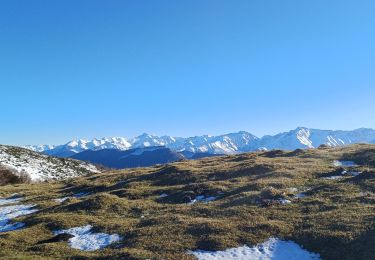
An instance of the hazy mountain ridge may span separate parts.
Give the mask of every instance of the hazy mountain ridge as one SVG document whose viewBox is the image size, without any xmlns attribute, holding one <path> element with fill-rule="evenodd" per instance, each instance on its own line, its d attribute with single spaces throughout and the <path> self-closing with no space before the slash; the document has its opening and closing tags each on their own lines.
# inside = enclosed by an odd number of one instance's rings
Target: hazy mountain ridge
<svg viewBox="0 0 375 260">
<path fill-rule="evenodd" d="M 64 145 L 52 146 L 41 145 L 35 146 L 25 146 L 25 148 L 51 155 L 62 157 L 69 157 L 86 150 L 116 149 L 121 150 L 158 146 L 164 146 L 174 151 L 180 152 L 185 151 L 196 153 L 217 154 L 231 154 L 259 150 L 280 149 L 291 150 L 301 148 L 313 148 L 325 144 L 332 147 L 357 143 L 375 143 L 375 130 L 372 129 L 362 128 L 350 131 L 312 129 L 304 127 L 299 127 L 288 132 L 281 133 L 274 135 L 267 135 L 261 138 L 244 131 L 216 136 L 211 136 L 207 135 L 184 138 L 182 137 L 160 136 L 151 135 L 146 133 L 134 138 L 128 140 L 122 137 L 118 137 L 95 139 L 88 141 L 83 139 L 71 141 Z"/>
<path fill-rule="evenodd" d="M 145 167 L 154 165 L 159 164 L 164 164 L 174 162 L 179 160 L 184 159 L 184 156 L 165 147 L 161 146 L 162 147 L 138 148 L 124 151 L 115 149 L 105 149 L 93 151 L 94 150 L 87 150 L 70 157 L 78 160 L 87 161 L 93 163 L 102 165 L 111 168 L 119 169 L 139 167 Z"/>
</svg>

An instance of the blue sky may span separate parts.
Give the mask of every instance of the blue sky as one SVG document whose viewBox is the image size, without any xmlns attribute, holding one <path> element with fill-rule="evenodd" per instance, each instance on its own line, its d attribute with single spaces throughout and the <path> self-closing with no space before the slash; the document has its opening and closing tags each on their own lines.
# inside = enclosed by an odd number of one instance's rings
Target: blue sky
<svg viewBox="0 0 375 260">
<path fill-rule="evenodd" d="M 209 0 L 170 1 L 160 0 L 123 1 L 71 0 L 58 1 L 40 0 L 10 0 L 0 2 L 0 120 L 0 143 L 7 144 L 62 143 L 74 138 L 87 138 L 107 136 L 122 136 L 129 137 L 146 132 L 163 135 L 186 136 L 205 134 L 217 134 L 245 130 L 257 135 L 272 134 L 302 126 L 326 129 L 352 129 L 362 127 L 375 127 L 374 105 L 375 87 L 375 2 L 371 0 L 356 1 L 244 0 L 231 1 Z"/>
</svg>

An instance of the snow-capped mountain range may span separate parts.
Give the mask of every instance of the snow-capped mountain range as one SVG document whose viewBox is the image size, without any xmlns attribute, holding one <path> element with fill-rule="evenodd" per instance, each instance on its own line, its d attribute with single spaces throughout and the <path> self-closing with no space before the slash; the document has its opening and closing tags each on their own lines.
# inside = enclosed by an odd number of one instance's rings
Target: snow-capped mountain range
<svg viewBox="0 0 375 260">
<path fill-rule="evenodd" d="M 81 152 L 88 150 L 115 149 L 120 150 L 125 150 L 157 146 L 164 146 L 174 151 L 185 152 L 215 154 L 232 154 L 251 151 L 277 149 L 291 150 L 299 148 L 313 148 L 325 144 L 332 147 L 357 143 L 375 143 L 375 130 L 372 129 L 362 128 L 350 131 L 340 131 L 312 129 L 304 127 L 299 127 L 291 131 L 278 134 L 273 136 L 269 135 L 259 138 L 245 131 L 216 136 L 211 136 L 207 135 L 183 138 L 184 137 L 159 136 L 147 134 L 143 134 L 134 138 L 128 139 L 121 137 L 117 137 L 87 140 L 81 139 L 71 141 L 63 145 L 30 145 L 24 147 L 31 150 L 60 157 L 69 157 Z"/>
</svg>

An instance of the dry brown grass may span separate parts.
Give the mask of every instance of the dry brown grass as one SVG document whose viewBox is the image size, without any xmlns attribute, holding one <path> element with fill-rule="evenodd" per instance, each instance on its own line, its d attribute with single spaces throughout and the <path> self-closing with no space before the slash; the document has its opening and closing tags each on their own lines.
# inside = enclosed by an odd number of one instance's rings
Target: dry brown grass
<svg viewBox="0 0 375 260">
<path fill-rule="evenodd" d="M 37 204 L 40 209 L 38 213 L 18 219 L 27 223 L 26 229 L 0 234 L 0 257 L 10 257 L 30 259 L 35 257 L 52 258 L 72 258 L 179 259 L 193 259 L 185 251 L 195 249 L 218 250 L 245 244 L 252 245 L 263 241 L 272 236 L 293 240 L 310 250 L 321 254 L 324 259 L 371 259 L 375 254 L 374 218 L 375 200 L 375 180 L 374 165 L 375 145 L 356 145 L 334 149 L 325 148 L 308 150 L 259 152 L 232 156 L 213 157 L 195 161 L 183 161 L 167 165 L 108 172 L 64 182 L 6 186 L 0 188 L 0 195 L 7 195 L 17 192 L 25 195 L 25 202 Z M 52 230 L 73 227 L 90 224 L 100 231 L 119 234 L 124 238 L 120 244 L 100 251 L 84 252 L 70 248 L 66 242 L 38 243 L 53 237 Z M 359 170 L 370 171 L 356 177 L 345 177 L 339 180 L 328 180 L 320 178 L 338 171 L 331 162 L 336 159 L 353 160 L 364 165 Z M 186 200 L 198 195 L 217 196 L 217 201 L 187 205 Z M 280 198 L 290 199 L 292 204 L 266 207 L 260 203 L 264 199 Z M 89 196 L 71 199 L 61 204 L 54 202 L 54 198 L 68 196 L 81 191 L 90 192 Z M 294 198 L 295 192 L 292 188 L 297 188 L 298 192 L 307 190 L 305 199 Z M 170 196 L 163 198 L 158 197 L 164 193 Z"/>
</svg>

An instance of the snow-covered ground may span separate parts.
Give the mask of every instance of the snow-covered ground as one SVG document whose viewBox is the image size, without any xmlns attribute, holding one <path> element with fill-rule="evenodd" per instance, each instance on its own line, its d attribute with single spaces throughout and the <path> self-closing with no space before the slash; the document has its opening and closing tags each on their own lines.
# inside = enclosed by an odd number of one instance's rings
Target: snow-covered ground
<svg viewBox="0 0 375 260">
<path fill-rule="evenodd" d="M 199 260 L 312 260 L 321 259 L 319 254 L 312 253 L 302 248 L 297 244 L 291 241 L 285 241 L 274 238 L 270 238 L 269 240 L 261 244 L 257 245 L 253 247 L 244 246 L 235 248 L 228 249 L 224 251 L 204 251 L 200 250 L 189 252 L 192 254 Z"/>
<path fill-rule="evenodd" d="M 30 176 L 32 181 L 42 181 L 52 179 L 58 180 L 85 175 L 91 173 L 100 172 L 94 165 L 87 163 L 71 159 L 63 159 L 52 157 L 18 147 L 0 146 L 0 165 L 13 170 L 19 173 L 25 173 Z"/>
<path fill-rule="evenodd" d="M 10 197 L 6 198 L 0 198 L 0 206 L 11 204 L 14 204 L 19 202 L 23 199 L 22 197 L 17 195 L 18 194 L 12 194 Z"/>
<path fill-rule="evenodd" d="M 359 175 L 363 173 L 361 171 L 357 171 L 343 170 L 340 175 L 336 175 L 322 178 L 324 179 L 335 180 L 340 179 L 346 176 L 352 176 L 354 177 Z M 351 161 L 335 161 L 334 164 L 335 166 L 346 167 L 354 167 L 358 166 L 358 165 Z"/>
<path fill-rule="evenodd" d="M 191 205 L 195 204 L 197 202 L 202 202 L 206 203 L 216 200 L 216 197 L 212 196 L 206 197 L 204 195 L 200 195 L 198 196 L 194 199 L 189 202 L 188 204 Z"/>
<path fill-rule="evenodd" d="M 345 177 L 346 176 L 352 176 L 354 177 L 359 175 L 363 173 L 361 171 L 357 171 L 343 170 L 340 175 L 331 176 L 327 177 L 323 177 L 323 179 L 332 180 L 337 180 Z M 345 161 L 335 160 L 333 163 L 334 166 L 338 167 L 342 167 L 346 168 L 351 167 L 358 167 L 359 165 L 352 161 Z"/>
<path fill-rule="evenodd" d="M 35 205 L 29 205 L 25 204 L 21 205 L 12 205 L 19 202 L 23 199 L 20 197 L 11 197 L 4 199 L 0 199 L 0 232 L 5 232 L 15 230 L 23 227 L 25 224 L 20 222 L 12 223 L 10 223 L 10 219 L 11 220 L 18 217 L 26 215 L 31 214 L 38 211 L 39 210 L 35 209 Z"/>
<path fill-rule="evenodd" d="M 296 193 L 295 198 L 300 199 L 307 197 L 305 196 L 307 195 L 303 192 L 301 192 L 297 194 Z"/>
<path fill-rule="evenodd" d="M 298 189 L 299 188 L 293 187 L 288 189 L 288 192 L 293 193 L 294 193 L 294 198 L 298 199 L 302 199 L 306 197 L 306 192 L 310 191 L 310 188 L 302 187 Z"/>
<path fill-rule="evenodd" d="M 334 166 L 339 167 L 356 167 L 358 166 L 355 162 L 351 161 L 342 161 L 336 160 L 333 162 Z"/>
<path fill-rule="evenodd" d="M 63 197 L 61 198 L 57 198 L 53 200 L 58 203 L 62 203 L 70 198 L 71 197 Z"/>
<path fill-rule="evenodd" d="M 113 234 L 111 235 L 103 233 L 96 233 L 92 232 L 92 225 L 85 225 L 87 226 L 77 227 L 73 228 L 64 230 L 59 230 L 54 232 L 55 235 L 66 233 L 72 235 L 73 237 L 69 239 L 69 243 L 71 247 L 77 249 L 87 251 L 93 251 L 104 248 L 113 243 L 119 242 L 122 238 L 117 234 Z"/>
<path fill-rule="evenodd" d="M 285 205 L 293 203 L 289 200 L 287 199 L 286 199 L 279 199 L 278 202 L 279 200 L 280 204 Z"/>
<path fill-rule="evenodd" d="M 344 177 L 343 175 L 339 176 L 335 176 L 323 177 L 323 179 L 330 180 L 336 180 L 340 179 Z"/>
<path fill-rule="evenodd" d="M 363 172 L 357 171 L 346 171 L 346 170 L 342 172 L 342 175 L 357 176 L 361 174 Z"/>
</svg>

